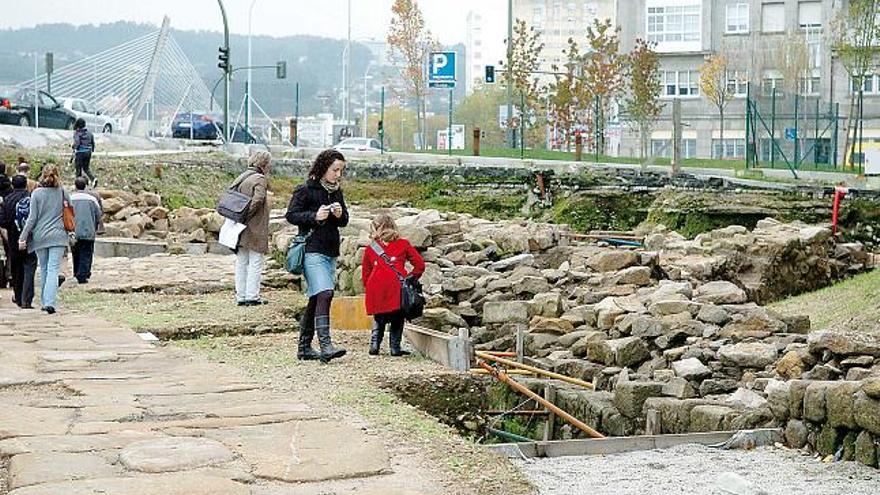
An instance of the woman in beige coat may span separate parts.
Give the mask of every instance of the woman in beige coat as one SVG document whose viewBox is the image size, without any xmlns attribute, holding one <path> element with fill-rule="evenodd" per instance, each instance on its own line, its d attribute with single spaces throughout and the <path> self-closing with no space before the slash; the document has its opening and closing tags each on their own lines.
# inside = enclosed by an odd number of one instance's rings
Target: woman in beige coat
<svg viewBox="0 0 880 495">
<path fill-rule="evenodd" d="M 249 207 L 245 229 L 240 236 L 237 247 L 236 274 L 235 280 L 236 300 L 239 306 L 265 305 L 267 300 L 260 298 L 261 275 L 265 257 L 269 249 L 268 230 L 270 206 L 267 199 L 267 178 L 271 165 L 271 156 L 269 152 L 260 151 L 250 156 L 248 169 L 237 178 L 233 186 L 237 185 L 239 192 L 252 198 Z"/>
</svg>

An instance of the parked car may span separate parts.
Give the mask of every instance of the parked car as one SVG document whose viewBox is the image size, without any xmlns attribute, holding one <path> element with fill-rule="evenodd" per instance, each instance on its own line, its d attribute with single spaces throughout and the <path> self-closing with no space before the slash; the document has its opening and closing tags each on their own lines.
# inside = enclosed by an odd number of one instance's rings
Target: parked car
<svg viewBox="0 0 880 495">
<path fill-rule="evenodd" d="M 60 100 L 64 108 L 74 113 L 76 117 L 85 119 L 87 128 L 95 132 L 111 133 L 120 128 L 116 120 L 108 116 L 102 114 L 89 100 L 78 98 L 61 98 Z"/>
<path fill-rule="evenodd" d="M 222 116 L 212 113 L 189 112 L 176 115 L 172 122 L 172 137 L 187 139 L 210 140 L 222 139 L 224 124 Z M 252 133 L 247 131 L 243 125 L 237 124 L 233 133 L 232 142 L 252 144 L 264 142 L 258 138 Z"/>
<path fill-rule="evenodd" d="M 350 151 L 373 152 L 381 152 L 382 150 L 381 146 L 378 140 L 369 138 L 349 138 L 342 141 L 333 148 L 340 151 Z"/>
<path fill-rule="evenodd" d="M 214 140 L 220 137 L 220 128 L 223 119 L 212 113 L 190 112 L 176 114 L 172 122 L 172 137 L 185 139 Z"/>
<path fill-rule="evenodd" d="M 37 121 L 34 92 L 33 88 L 0 87 L 0 106 L 5 109 L 0 115 L 3 123 L 24 126 L 35 126 Z M 39 120 L 40 127 L 64 129 L 72 130 L 77 117 L 73 112 L 66 109 L 53 97 L 47 92 L 41 90 L 38 92 Z"/>
</svg>

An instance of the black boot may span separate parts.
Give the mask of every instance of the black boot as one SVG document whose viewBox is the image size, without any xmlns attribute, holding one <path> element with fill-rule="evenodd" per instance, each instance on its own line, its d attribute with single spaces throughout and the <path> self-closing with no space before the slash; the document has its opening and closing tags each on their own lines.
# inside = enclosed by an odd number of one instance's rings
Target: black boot
<svg viewBox="0 0 880 495">
<path fill-rule="evenodd" d="M 371 339 L 369 351 L 369 355 L 378 355 L 380 349 L 384 334 L 384 325 L 374 320 L 371 335 Z"/>
<path fill-rule="evenodd" d="M 320 348 L 320 359 L 322 363 L 328 363 L 333 359 L 341 357 L 345 355 L 347 351 L 342 348 L 337 348 L 332 345 L 330 333 L 330 322 L 329 316 L 320 316 L 315 318 L 315 332 L 317 335 Z"/>
<path fill-rule="evenodd" d="M 311 347 L 312 341 L 315 334 L 314 323 L 314 318 L 310 317 L 309 316 L 307 311 L 303 316 L 300 323 L 300 331 L 297 358 L 300 360 L 317 360 L 320 358 L 320 354 Z"/>
<path fill-rule="evenodd" d="M 401 349 L 402 334 L 403 332 L 402 325 L 399 329 L 396 325 L 392 325 L 389 332 L 390 336 L 390 352 L 391 356 L 397 357 L 401 357 L 410 355 L 411 353 Z"/>
</svg>

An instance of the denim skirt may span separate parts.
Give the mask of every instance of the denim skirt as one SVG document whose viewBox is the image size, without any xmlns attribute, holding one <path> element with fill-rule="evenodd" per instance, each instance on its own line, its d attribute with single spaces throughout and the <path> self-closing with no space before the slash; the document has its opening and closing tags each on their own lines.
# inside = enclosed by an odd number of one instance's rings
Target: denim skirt
<svg viewBox="0 0 880 495">
<path fill-rule="evenodd" d="M 329 290 L 334 290 L 337 259 L 336 257 L 331 257 L 318 253 L 306 253 L 304 259 L 304 274 L 307 285 L 307 296 L 311 297 L 321 292 Z"/>
</svg>

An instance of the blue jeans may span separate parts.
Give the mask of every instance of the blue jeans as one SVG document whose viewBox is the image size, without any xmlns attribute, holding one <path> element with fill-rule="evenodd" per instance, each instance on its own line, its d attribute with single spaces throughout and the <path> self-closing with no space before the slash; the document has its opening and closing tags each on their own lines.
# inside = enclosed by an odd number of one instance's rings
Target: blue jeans
<svg viewBox="0 0 880 495">
<path fill-rule="evenodd" d="M 41 302 L 43 308 L 49 307 L 56 308 L 56 300 L 58 288 L 58 276 L 60 269 L 60 264 L 65 251 L 65 247 L 49 247 L 51 248 L 38 249 L 36 252 L 40 269 L 41 283 Z"/>
</svg>

